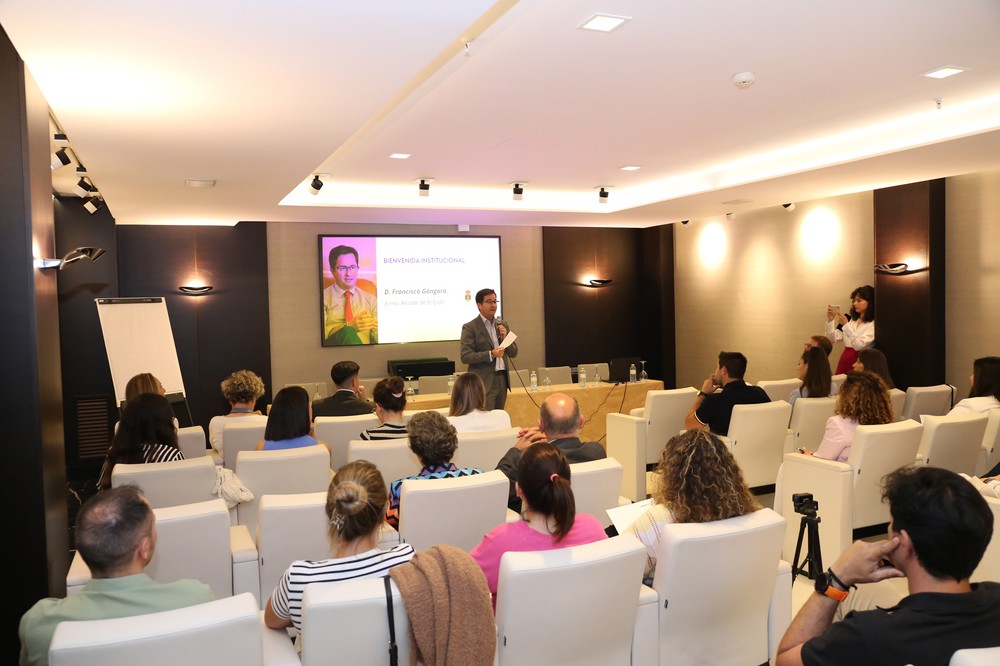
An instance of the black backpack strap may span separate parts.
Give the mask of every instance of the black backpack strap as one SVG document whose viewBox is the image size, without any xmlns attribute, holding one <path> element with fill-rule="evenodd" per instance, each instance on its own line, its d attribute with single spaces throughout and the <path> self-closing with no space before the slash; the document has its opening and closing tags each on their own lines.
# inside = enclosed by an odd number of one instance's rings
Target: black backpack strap
<svg viewBox="0 0 1000 666">
<path fill-rule="evenodd" d="M 390 666 L 397 666 L 398 662 L 398 651 L 396 643 L 394 620 L 393 603 L 390 577 L 387 575 L 383 577 L 386 596 L 388 624 L 390 637 L 389 646 Z"/>
</svg>

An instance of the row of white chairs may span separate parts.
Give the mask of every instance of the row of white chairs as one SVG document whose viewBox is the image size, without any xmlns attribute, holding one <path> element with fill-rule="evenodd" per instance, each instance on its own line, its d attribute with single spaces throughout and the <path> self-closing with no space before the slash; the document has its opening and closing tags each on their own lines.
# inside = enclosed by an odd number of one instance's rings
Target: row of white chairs
<svg viewBox="0 0 1000 666">
<path fill-rule="evenodd" d="M 723 664 L 762 663 L 774 656 L 778 642 L 791 621 L 791 567 L 778 558 L 785 522 L 769 509 L 715 523 L 666 525 L 656 552 L 660 563 L 650 588 L 640 583 L 647 550 L 630 535 L 575 547 L 538 552 L 506 553 L 501 561 L 496 608 L 496 664 Z M 301 662 L 283 633 L 262 628 L 258 608 L 247 594 L 190 608 L 123 619 L 62 623 L 53 637 L 49 663 L 82 666 L 125 663 L 172 664 L 183 658 L 195 663 L 256 664 L 384 663 L 389 639 L 384 585 L 380 578 L 310 585 L 304 597 Z M 393 582 L 391 590 L 400 663 L 410 659 L 408 617 L 398 589 Z M 553 636 L 573 636 L 572 640 L 553 640 Z"/>
</svg>

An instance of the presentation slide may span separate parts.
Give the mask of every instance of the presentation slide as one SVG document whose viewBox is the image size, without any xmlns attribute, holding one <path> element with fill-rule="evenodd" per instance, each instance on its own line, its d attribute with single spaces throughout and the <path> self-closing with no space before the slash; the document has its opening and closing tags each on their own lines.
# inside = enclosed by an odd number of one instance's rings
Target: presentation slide
<svg viewBox="0 0 1000 666">
<path fill-rule="evenodd" d="M 494 289 L 501 304 L 500 237 L 382 236 L 319 236 L 320 249 L 322 346 L 332 346 L 458 340 L 463 324 L 476 316 L 475 293 L 485 287 Z"/>
</svg>

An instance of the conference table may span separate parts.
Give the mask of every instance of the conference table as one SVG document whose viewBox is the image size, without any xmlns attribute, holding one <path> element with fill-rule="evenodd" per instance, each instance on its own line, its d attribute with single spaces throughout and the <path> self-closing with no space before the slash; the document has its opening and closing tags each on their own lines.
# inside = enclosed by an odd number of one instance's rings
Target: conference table
<svg viewBox="0 0 1000 666">
<path fill-rule="evenodd" d="M 607 413 L 628 413 L 632 409 L 644 406 L 646 394 L 652 390 L 663 390 L 663 382 L 659 380 L 643 380 L 633 384 L 625 383 L 614 384 L 603 382 L 589 382 L 585 388 L 577 384 L 556 384 L 546 387 L 539 386 L 537 391 L 532 392 L 522 387 L 512 388 L 507 397 L 505 408 L 511 418 L 512 425 L 516 427 L 529 427 L 537 425 L 541 403 L 550 395 L 557 392 L 567 394 L 577 399 L 585 421 L 579 437 L 584 441 L 599 441 L 605 444 Z M 450 406 L 450 396 L 445 392 L 408 396 L 407 401 L 407 410 L 433 409 Z"/>
</svg>

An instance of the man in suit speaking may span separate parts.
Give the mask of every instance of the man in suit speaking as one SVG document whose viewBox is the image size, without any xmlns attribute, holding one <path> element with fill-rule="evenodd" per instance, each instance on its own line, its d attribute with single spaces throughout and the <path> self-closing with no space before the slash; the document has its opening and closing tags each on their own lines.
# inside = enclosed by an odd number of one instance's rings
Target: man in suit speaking
<svg viewBox="0 0 1000 666">
<path fill-rule="evenodd" d="M 512 358 L 517 356 L 517 346 L 514 342 L 506 350 L 499 347 L 509 329 L 506 322 L 496 317 L 498 301 L 495 290 L 487 288 L 476 293 L 476 302 L 480 315 L 463 326 L 461 334 L 461 362 L 468 364 L 468 371 L 477 374 L 482 380 L 486 389 L 485 410 L 504 409 L 509 382 L 505 355 Z"/>
</svg>

